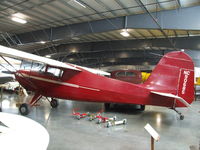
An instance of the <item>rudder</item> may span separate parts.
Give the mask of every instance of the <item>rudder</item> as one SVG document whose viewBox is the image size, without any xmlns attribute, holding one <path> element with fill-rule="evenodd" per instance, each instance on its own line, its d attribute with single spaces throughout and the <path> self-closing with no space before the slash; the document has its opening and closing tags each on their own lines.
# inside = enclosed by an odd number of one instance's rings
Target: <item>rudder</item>
<svg viewBox="0 0 200 150">
<path fill-rule="evenodd" d="M 165 54 L 153 71 L 148 79 L 145 83 L 146 87 L 149 89 L 153 91 L 165 93 L 169 93 L 180 97 L 184 99 L 187 103 L 191 104 L 194 99 L 194 64 L 190 56 L 189 57 L 186 53 L 179 51 L 174 51 L 176 52 L 172 52 Z M 176 107 L 184 107 L 185 105 L 179 101 L 176 102 Z"/>
</svg>

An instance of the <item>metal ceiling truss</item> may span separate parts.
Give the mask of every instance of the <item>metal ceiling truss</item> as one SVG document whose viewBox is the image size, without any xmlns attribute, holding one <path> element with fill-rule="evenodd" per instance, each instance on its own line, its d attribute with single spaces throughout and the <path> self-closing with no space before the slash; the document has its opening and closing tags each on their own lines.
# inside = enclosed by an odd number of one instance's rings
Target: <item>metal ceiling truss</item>
<svg viewBox="0 0 200 150">
<path fill-rule="evenodd" d="M 60 52 L 62 56 L 63 51 L 64 52 L 70 53 L 74 47 L 80 54 L 80 52 L 83 53 L 88 51 L 91 53 L 97 51 L 115 51 L 124 50 L 122 51 L 131 50 L 143 49 L 158 48 L 162 48 L 166 50 L 168 49 L 170 50 L 171 49 L 175 50 L 169 43 L 167 39 L 163 38 L 155 38 L 155 39 L 135 40 L 122 40 L 112 41 L 96 42 L 80 43 L 64 44 L 57 46 L 55 46 L 57 54 L 58 56 Z M 200 36 L 195 36 L 191 37 L 181 37 L 173 38 L 169 39 L 172 40 L 175 45 L 176 48 L 181 49 L 200 50 L 199 42 L 200 40 Z M 38 50 L 39 54 L 43 56 L 49 54 L 48 49 L 50 47 Z"/>
<path fill-rule="evenodd" d="M 21 34 L 17 34 L 18 40 L 13 37 L 11 39 L 15 40 L 17 44 L 19 40 L 24 44 L 28 43 L 32 43 L 42 41 L 57 41 L 63 39 L 72 39 L 73 37 L 77 37 L 83 35 L 94 33 L 106 32 L 109 31 L 123 29 L 125 20 L 127 17 L 127 23 L 126 27 L 129 28 L 142 29 L 140 28 L 147 29 L 158 29 L 162 28 L 162 30 L 166 29 L 170 29 L 177 30 L 175 29 L 184 30 L 200 30 L 200 21 L 198 18 L 197 20 L 200 10 L 200 6 L 196 6 L 194 7 L 183 8 L 176 10 L 172 10 L 162 11 L 154 13 L 151 13 L 154 17 L 156 14 L 157 18 L 158 24 L 148 15 L 150 14 L 144 14 L 132 15 L 124 17 L 118 17 L 109 19 L 105 19 L 94 21 L 75 24 L 67 25 L 59 27 L 50 28 L 43 30 L 39 30 L 31 32 Z M 1 42 L 2 45 L 7 45 L 6 42 Z M 7 40 L 11 43 L 12 43 L 9 38 Z M 47 34 L 44 34 L 44 30 L 45 32 Z M 160 27 L 158 25 L 159 23 Z"/>
<path fill-rule="evenodd" d="M 102 61 L 100 62 L 97 61 L 97 59 L 93 59 L 87 60 L 87 63 L 82 62 L 82 66 L 84 63 L 84 66 L 97 68 L 100 67 L 105 66 L 103 67 L 107 66 L 124 65 L 144 65 L 144 63 L 148 63 L 148 65 L 156 65 L 160 59 L 161 58 L 153 58 L 155 59 L 149 58 L 145 58 L 145 60 L 144 60 L 140 58 L 134 58 L 128 57 L 130 58 L 115 58 L 116 61 L 110 61 L 113 59 L 101 58 Z M 73 63 L 77 63 L 75 60 Z"/>
<path fill-rule="evenodd" d="M 72 20 L 76 19 L 79 22 L 83 22 L 83 18 L 86 17 L 91 21 L 93 16 L 95 15 L 99 15 L 101 17 L 98 19 L 103 19 L 105 18 L 103 14 L 109 13 L 112 12 L 114 13 L 121 10 L 125 11 L 129 11 L 129 9 L 137 8 L 141 7 L 140 5 L 127 7 L 128 6 L 121 7 L 117 9 L 112 10 L 110 9 L 106 11 L 101 11 L 99 12 L 94 9 L 88 4 L 84 3 L 85 2 L 78 0 L 81 2 L 89 9 L 92 10 L 89 14 L 85 14 L 81 11 L 78 16 L 68 12 L 68 10 L 66 14 L 66 9 L 70 9 L 74 11 L 80 11 L 68 4 L 69 0 L 48 0 L 35 2 L 29 1 L 26 0 L 18 3 L 13 0 L 14 1 L 10 1 L 7 3 L 3 1 L 0 5 L 6 8 L 0 9 L 0 12 L 3 16 L 0 17 L 0 19 L 3 18 L 5 22 L 5 18 L 9 17 L 9 13 L 6 13 L 7 9 L 12 9 L 12 13 L 18 12 L 23 13 L 25 13 L 31 17 L 34 21 L 30 23 L 25 28 L 27 28 L 26 30 L 30 30 L 35 28 L 39 26 L 45 28 L 43 27 L 48 28 L 46 27 L 50 26 L 58 24 L 62 22 L 67 23 L 65 22 L 70 23 L 75 22 Z M 53 4 L 55 1 L 65 6 L 67 7 L 62 10 L 64 8 L 57 7 L 58 10 L 65 14 L 63 19 L 59 14 L 56 13 L 58 12 L 53 9 L 50 10 L 44 6 L 48 6 L 56 8 L 56 5 Z M 173 0 L 166 0 L 164 1 L 147 3 L 145 6 L 149 6 L 157 4 L 163 4 L 175 1 Z M 55 19 L 50 19 L 52 16 L 51 14 L 48 18 L 48 15 L 43 13 L 42 14 L 40 10 L 34 10 L 34 13 L 32 12 L 31 11 L 36 8 L 40 8 L 46 12 L 51 11 Z M 21 30 L 21 34 L 25 29 L 24 28 L 18 30 L 17 31 L 18 32 Z M 55 18 L 55 14 L 59 17 Z M 9 24 L 13 22 L 9 21 L 8 24 Z M 119 3 L 121 1 L 119 1 L 115 3 Z M 103 5 L 107 5 L 104 2 Z M 126 15 L 130 14 L 132 13 L 126 13 L 128 14 Z M 27 11 L 27 10 L 31 10 L 29 11 L 31 12 Z M 12 30 L 9 31 L 10 33 Z"/>
</svg>

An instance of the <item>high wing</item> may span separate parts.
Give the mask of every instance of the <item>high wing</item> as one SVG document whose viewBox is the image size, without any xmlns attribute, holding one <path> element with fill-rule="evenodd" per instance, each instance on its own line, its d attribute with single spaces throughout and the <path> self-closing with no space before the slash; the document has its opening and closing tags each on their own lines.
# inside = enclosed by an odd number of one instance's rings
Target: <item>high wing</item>
<svg viewBox="0 0 200 150">
<path fill-rule="evenodd" d="M 19 59 L 21 59 L 25 60 L 38 62 L 46 64 L 57 67 L 60 67 L 73 70 L 80 71 L 82 70 L 78 68 L 81 68 L 90 72 L 101 75 L 109 75 L 109 73 L 102 71 L 89 68 L 85 67 L 83 67 L 71 64 L 64 63 L 59 61 L 44 57 L 43 57 L 36 55 L 25 52 L 20 51 L 12 48 L 10 48 L 3 46 L 0 45 L 0 55 L 14 58 Z"/>
<path fill-rule="evenodd" d="M 180 97 L 176 95 L 169 93 L 165 93 L 159 92 L 151 91 L 151 93 L 158 95 L 167 97 L 174 98 L 178 100 L 186 106 L 188 107 L 192 107 L 191 106 L 188 102 L 187 104 L 187 101 Z"/>
<path fill-rule="evenodd" d="M 81 66 L 78 66 L 78 67 L 88 71 L 95 74 L 103 75 L 110 76 L 110 73 L 100 70 L 90 68 Z"/>
</svg>

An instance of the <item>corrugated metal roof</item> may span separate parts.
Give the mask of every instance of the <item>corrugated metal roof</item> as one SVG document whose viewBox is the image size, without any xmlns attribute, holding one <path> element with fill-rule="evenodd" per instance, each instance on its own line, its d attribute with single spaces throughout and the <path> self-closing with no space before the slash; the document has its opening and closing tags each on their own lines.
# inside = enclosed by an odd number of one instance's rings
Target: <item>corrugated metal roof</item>
<svg viewBox="0 0 200 150">
<path fill-rule="evenodd" d="M 153 29 L 149 30 L 145 29 L 129 29 L 127 30 L 130 34 L 130 36 L 129 37 L 125 37 L 120 34 L 120 32 L 123 30 L 118 30 L 107 32 L 98 33 L 83 35 L 85 36 L 80 36 L 75 38 L 64 40 L 56 41 L 52 43 L 50 42 L 44 43 L 46 44 L 36 43 L 31 43 L 23 45 L 20 45 L 14 46 L 15 48 L 23 50 L 31 50 L 29 51 L 45 48 L 49 46 L 51 47 L 52 45 L 57 46 L 55 45 L 74 43 L 90 42 L 101 41 L 106 41 L 121 40 L 140 39 L 148 39 L 161 38 L 165 38 L 165 37 L 161 31 L 157 29 Z M 198 30 L 194 31 L 186 30 L 163 30 L 167 35 L 169 37 L 183 37 L 194 36 L 198 36 L 200 35 L 200 31 Z M 7 37 L 7 35 L 4 36 Z"/>
<path fill-rule="evenodd" d="M 178 12 L 180 8 L 200 5 L 200 0 L 127 0 L 77 0 L 87 8 L 85 8 L 78 4 L 73 0 L 4 0 L 0 2 L 0 41 L 8 39 L 12 41 L 12 36 L 16 34 L 29 32 L 54 27 L 78 23 L 87 22 L 103 19 L 145 13 L 146 12 L 140 1 L 142 2 L 149 12 L 156 12 L 164 10 L 177 9 Z M 42 44 L 38 42 L 26 44 L 14 44 L 15 41 L 11 42 L 13 43 L 15 48 L 32 52 L 36 52 L 41 49 L 47 49 L 51 53 L 57 53 L 55 46 L 62 44 L 104 41 L 139 39 L 150 39 L 172 37 L 177 37 L 200 36 L 200 30 L 176 30 L 142 29 L 128 29 L 127 30 L 130 35 L 129 37 L 124 37 L 119 33 L 123 30 L 116 30 L 105 32 L 95 33 L 78 36 L 73 35 L 71 39 L 59 39 L 58 41 L 48 42 Z M 94 52 L 98 53 L 94 58 L 91 54 L 94 50 L 86 54 L 82 51 L 71 56 L 62 58 L 65 61 L 80 63 L 80 61 L 86 64 L 91 65 L 95 64 L 102 59 L 105 63 L 112 64 L 116 63 L 120 64 L 125 62 L 125 58 L 130 63 L 134 57 L 133 58 L 132 51 L 127 52 L 125 47 L 121 52 L 121 53 L 109 51 L 109 55 L 105 57 L 98 57 L 99 53 L 103 56 L 107 54 L 107 52 Z M 12 21 L 11 16 L 17 13 L 21 13 L 22 17 L 27 20 L 28 24 L 20 24 Z M 136 48 L 131 48 L 131 50 L 157 50 L 161 52 L 166 49 L 166 47 L 143 47 Z M 62 53 L 58 53 L 58 58 L 64 55 Z M 174 50 L 174 48 L 167 48 L 169 50 Z M 71 52 L 67 51 L 66 56 Z M 89 55 L 91 56 L 84 57 L 85 55 Z M 138 60 L 134 60 L 136 64 Z M 143 57 L 146 57 L 145 53 Z"/>
<path fill-rule="evenodd" d="M 64 25 L 102 19 L 128 15 L 144 13 L 145 12 L 137 2 L 138 1 L 132 0 L 81 0 L 80 2 L 87 7 L 86 8 L 82 7 L 73 0 L 8 0 L 0 2 L 0 32 L 16 33 L 20 33 L 32 31 L 51 27 L 55 27 Z M 180 7 L 186 7 L 198 5 L 200 4 L 199 0 L 180 0 L 180 6 L 177 4 L 177 0 L 142 0 L 143 3 L 149 11 L 153 12 L 162 10 L 175 9 Z M 23 25 L 13 22 L 10 18 L 12 15 L 19 12 L 25 15 L 25 19 L 29 22 L 27 24 Z"/>
</svg>

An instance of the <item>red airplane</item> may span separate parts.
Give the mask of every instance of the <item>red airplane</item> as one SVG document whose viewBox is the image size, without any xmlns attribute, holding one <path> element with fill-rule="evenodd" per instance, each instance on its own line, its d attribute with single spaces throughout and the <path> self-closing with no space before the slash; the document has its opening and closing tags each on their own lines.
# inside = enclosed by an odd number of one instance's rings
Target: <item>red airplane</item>
<svg viewBox="0 0 200 150">
<path fill-rule="evenodd" d="M 0 46 L 0 55 L 5 56 L 34 61 L 47 64 L 40 70 L 36 71 L 19 70 L 15 73 L 16 79 L 23 87 L 34 92 L 35 94 L 31 101 L 20 105 L 19 110 L 22 115 L 27 115 L 29 112 L 29 106 L 33 106 L 42 96 L 48 97 L 52 97 L 51 106 L 55 107 L 59 106 L 55 98 L 76 100 L 81 101 L 98 102 L 105 103 L 108 108 L 110 103 L 115 103 L 136 104 L 141 105 L 143 109 L 145 105 L 161 106 L 171 108 L 175 110 L 180 116 L 180 120 L 184 118 L 184 116 L 174 108 L 180 107 L 188 107 L 194 101 L 194 65 L 192 59 L 186 54 L 180 51 L 176 51 L 165 54 L 154 69 L 146 82 L 142 84 L 134 84 L 106 77 L 98 74 L 102 74 L 106 75 L 106 73 L 101 71 L 88 68 L 65 63 L 20 51 L 2 46 Z"/>
</svg>

